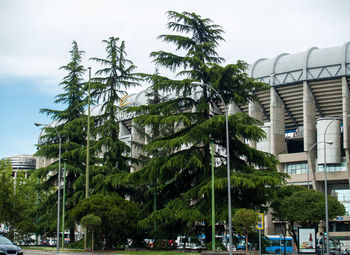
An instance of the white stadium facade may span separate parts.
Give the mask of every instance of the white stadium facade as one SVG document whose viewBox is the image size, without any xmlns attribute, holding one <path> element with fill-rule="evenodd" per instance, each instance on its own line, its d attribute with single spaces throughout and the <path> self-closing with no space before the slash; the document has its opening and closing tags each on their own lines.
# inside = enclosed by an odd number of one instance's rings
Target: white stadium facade
<svg viewBox="0 0 350 255">
<path fill-rule="evenodd" d="M 251 116 L 264 122 L 268 139 L 260 144 L 251 145 L 276 155 L 281 164 L 280 171 L 290 174 L 289 184 L 302 185 L 325 192 L 325 184 L 327 193 L 335 196 L 346 207 L 346 215 L 333 219 L 329 219 L 329 235 L 341 239 L 349 239 L 350 233 L 350 191 L 349 187 L 350 175 L 350 164 L 349 160 L 350 144 L 350 93 L 349 89 L 350 65 L 350 41 L 341 46 L 322 49 L 313 47 L 302 53 L 292 54 L 283 53 L 272 59 L 259 59 L 250 67 L 250 75 L 255 78 L 271 85 L 270 91 L 266 91 L 258 94 L 259 103 L 252 103 L 247 106 L 242 106 L 241 110 L 248 112 Z M 267 234 L 273 234 L 278 231 L 277 224 L 268 224 L 266 230 Z M 325 141 L 332 144 L 326 144 L 326 152 L 323 151 Z M 328 172 L 324 174 L 324 164 Z"/>
<path fill-rule="evenodd" d="M 272 59 L 260 59 L 251 65 L 248 74 L 252 77 L 271 85 L 270 90 L 258 93 L 259 102 L 255 102 L 248 105 L 229 105 L 230 114 L 240 111 L 247 112 L 251 116 L 262 121 L 267 135 L 266 139 L 258 143 L 250 142 L 250 145 L 264 151 L 274 154 L 281 163 L 278 170 L 289 174 L 288 184 L 301 185 L 324 192 L 327 183 L 327 193 L 336 197 L 346 207 L 346 215 L 333 219 L 329 219 L 329 236 L 344 240 L 350 240 L 350 190 L 349 186 L 350 176 L 350 88 L 350 41 L 340 46 L 321 49 L 313 47 L 303 52 L 295 54 L 283 53 Z M 119 117 L 120 123 L 120 139 L 130 145 L 131 140 L 144 142 L 131 125 L 134 115 L 121 113 Z M 279 222 L 273 222 L 270 216 L 266 216 L 264 234 L 280 234 Z M 131 95 L 127 102 L 133 105 L 139 105 L 148 103 L 144 91 Z M 137 157 L 141 152 L 132 146 L 132 156 Z M 37 168 L 46 164 L 43 160 L 38 159 Z M 326 152 L 324 152 L 324 135 L 326 135 Z M 324 165 L 326 165 L 327 172 L 325 183 Z M 96 114 L 100 111 L 96 108 L 91 111 Z"/>
</svg>

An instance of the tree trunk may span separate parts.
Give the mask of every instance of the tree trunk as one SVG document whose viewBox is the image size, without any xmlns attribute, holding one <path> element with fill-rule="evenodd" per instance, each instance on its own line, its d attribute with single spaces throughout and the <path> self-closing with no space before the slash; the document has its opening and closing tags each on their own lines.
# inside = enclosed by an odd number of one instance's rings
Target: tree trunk
<svg viewBox="0 0 350 255">
<path fill-rule="evenodd" d="M 245 244 L 246 244 L 245 254 L 247 255 L 248 253 L 248 234 L 246 234 L 246 240 Z"/>
<path fill-rule="evenodd" d="M 91 247 L 92 251 L 92 255 L 94 254 L 94 232 L 92 229 L 92 249 Z"/>
<path fill-rule="evenodd" d="M 70 243 L 74 243 L 75 241 L 75 231 L 74 227 L 69 229 L 70 235 Z"/>
<path fill-rule="evenodd" d="M 214 241 L 212 240 L 211 227 L 209 225 L 208 221 L 205 221 L 205 228 L 204 226 L 205 238 L 206 244 L 211 243 L 209 242 Z"/>
</svg>

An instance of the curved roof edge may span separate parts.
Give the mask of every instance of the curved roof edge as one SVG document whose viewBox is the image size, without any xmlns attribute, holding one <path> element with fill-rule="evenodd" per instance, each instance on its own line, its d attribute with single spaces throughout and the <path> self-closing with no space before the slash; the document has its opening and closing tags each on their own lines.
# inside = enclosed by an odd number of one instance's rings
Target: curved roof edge
<svg viewBox="0 0 350 255">
<path fill-rule="evenodd" d="M 274 86 L 300 82 L 311 80 L 318 80 L 346 76 L 350 76 L 350 42 L 345 42 L 343 45 L 334 47 L 320 49 L 316 47 L 311 47 L 304 52 L 293 54 L 283 53 L 272 59 L 261 58 L 254 62 L 250 67 L 248 73 L 254 78 Z"/>
</svg>

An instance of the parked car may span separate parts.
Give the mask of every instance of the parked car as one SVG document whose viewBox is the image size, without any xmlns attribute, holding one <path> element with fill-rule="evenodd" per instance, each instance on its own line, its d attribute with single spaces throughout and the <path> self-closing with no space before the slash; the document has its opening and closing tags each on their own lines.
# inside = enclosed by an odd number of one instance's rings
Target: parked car
<svg viewBox="0 0 350 255">
<path fill-rule="evenodd" d="M 199 237 L 193 237 L 178 236 L 176 242 L 177 249 L 183 249 L 200 250 L 205 249 L 205 244 L 204 246 L 203 238 Z"/>
<path fill-rule="evenodd" d="M 337 240 L 330 238 L 329 239 L 329 254 L 332 255 L 341 255 L 341 243 Z M 318 238 L 317 243 L 317 254 L 320 255 L 326 254 L 326 246 L 323 245 L 323 238 Z M 322 253 L 322 247 L 324 251 Z"/>
<path fill-rule="evenodd" d="M 51 246 L 55 246 L 56 244 L 56 240 L 52 239 L 48 239 L 48 245 Z"/>
<path fill-rule="evenodd" d="M 22 249 L 18 246 L 12 243 L 10 240 L 3 236 L 0 236 L 0 254 L 9 255 L 7 254 L 23 255 Z"/>
</svg>

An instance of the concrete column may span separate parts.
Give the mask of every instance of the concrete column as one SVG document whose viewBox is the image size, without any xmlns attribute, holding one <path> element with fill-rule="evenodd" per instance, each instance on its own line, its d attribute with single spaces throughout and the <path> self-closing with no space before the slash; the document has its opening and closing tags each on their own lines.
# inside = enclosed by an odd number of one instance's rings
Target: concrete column
<svg viewBox="0 0 350 255">
<path fill-rule="evenodd" d="M 152 134 L 151 135 L 152 130 L 152 126 L 150 125 L 146 125 L 145 130 L 145 136 L 146 134 L 145 139 L 145 144 L 149 144 L 147 143 L 151 142 L 151 138 Z"/>
<path fill-rule="evenodd" d="M 303 82 L 303 118 L 304 140 L 304 151 L 308 151 L 312 145 L 316 143 L 316 108 L 314 99 L 312 94 L 307 83 L 308 82 Z"/>
<path fill-rule="evenodd" d="M 259 103 L 254 101 L 250 101 L 248 106 L 248 110 L 249 116 L 262 122 L 263 122 L 263 110 Z M 256 148 L 256 141 L 249 140 L 249 146 L 255 148 Z"/>
<path fill-rule="evenodd" d="M 271 129 L 271 153 L 276 155 L 281 153 L 285 153 L 286 151 L 285 132 L 285 120 L 284 116 L 285 112 L 284 105 L 282 101 L 278 95 L 274 87 L 273 86 L 270 90 L 270 107 Z"/>
<path fill-rule="evenodd" d="M 265 219 L 264 234 L 267 235 L 271 235 L 275 234 L 275 224 L 273 222 L 272 209 L 270 208 L 268 212 L 268 213 L 265 214 L 265 218 L 264 221 Z"/>
<path fill-rule="evenodd" d="M 228 112 L 228 116 L 241 112 L 241 110 L 237 105 L 237 104 L 233 102 L 227 105 L 229 106 L 227 106 Z M 239 135 L 239 139 L 244 143 L 244 138 L 240 136 Z"/>
<path fill-rule="evenodd" d="M 303 122 L 304 144 L 304 151 L 308 152 L 311 147 L 316 143 L 316 110 L 315 101 L 309 87 L 307 82 L 305 80 L 303 83 Z M 316 151 L 317 147 L 315 146 L 310 152 L 308 156 L 309 180 L 313 188 L 316 188 L 315 176 L 316 168 L 315 159 L 316 161 Z"/>
<path fill-rule="evenodd" d="M 346 163 L 348 175 L 348 180 L 350 185 L 350 162 L 349 158 L 350 154 L 350 118 L 348 117 L 344 117 L 343 120 L 343 144 L 346 156 Z M 350 114 L 350 95 L 349 86 L 346 77 L 342 77 L 342 100 L 343 116 L 346 116 Z"/>
<path fill-rule="evenodd" d="M 131 156 L 134 158 L 139 158 L 142 153 L 142 149 L 136 144 L 132 143 L 135 142 L 139 144 L 145 144 L 145 139 L 137 130 L 137 128 L 139 128 L 134 120 L 132 120 L 131 135 Z M 136 164 L 132 164 L 131 168 L 131 172 L 134 172 L 140 169 L 141 167 L 141 165 L 134 163 Z"/>
<path fill-rule="evenodd" d="M 232 115 L 236 113 L 241 112 L 240 108 L 236 105 L 237 104 L 233 102 L 229 104 L 228 107 L 228 115 Z"/>
</svg>

